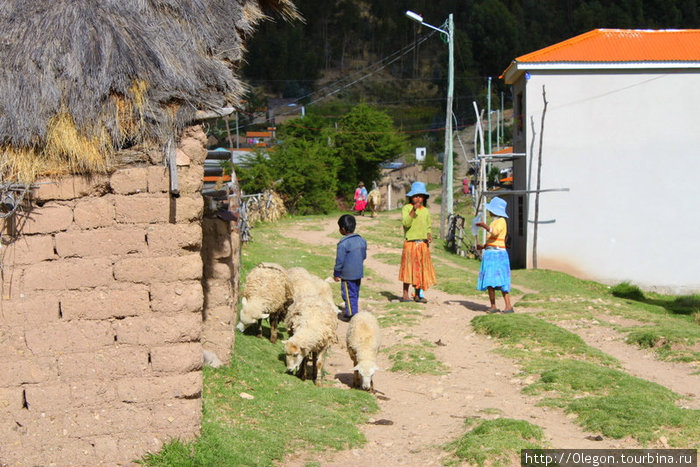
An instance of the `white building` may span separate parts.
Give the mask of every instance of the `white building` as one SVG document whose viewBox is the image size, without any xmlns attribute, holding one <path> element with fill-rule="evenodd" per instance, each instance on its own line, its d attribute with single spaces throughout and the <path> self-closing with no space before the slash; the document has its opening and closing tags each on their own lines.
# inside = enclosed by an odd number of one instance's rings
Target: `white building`
<svg viewBox="0 0 700 467">
<path fill-rule="evenodd" d="M 598 29 L 515 59 L 502 76 L 514 89 L 514 152 L 528 154 L 514 165 L 514 190 L 536 189 L 538 154 L 542 152 L 541 189 L 566 188 L 570 190 L 540 193 L 536 265 L 611 284 L 628 281 L 644 289 L 683 294 L 700 292 L 700 137 L 700 30 L 634 30 Z M 535 194 L 508 196 L 513 247 L 512 255 L 514 263 L 532 267 Z M 540 149 L 540 131 L 544 137 Z"/>
</svg>

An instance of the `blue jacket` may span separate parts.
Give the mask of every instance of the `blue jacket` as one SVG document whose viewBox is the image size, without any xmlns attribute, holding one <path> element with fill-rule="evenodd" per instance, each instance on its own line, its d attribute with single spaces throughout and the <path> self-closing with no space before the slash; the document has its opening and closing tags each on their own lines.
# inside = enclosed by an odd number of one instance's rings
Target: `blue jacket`
<svg viewBox="0 0 700 467">
<path fill-rule="evenodd" d="M 334 277 L 339 277 L 344 280 L 355 280 L 363 277 L 363 262 L 366 257 L 366 252 L 367 242 L 358 234 L 354 233 L 345 236 L 337 243 L 336 260 L 334 268 Z"/>
</svg>

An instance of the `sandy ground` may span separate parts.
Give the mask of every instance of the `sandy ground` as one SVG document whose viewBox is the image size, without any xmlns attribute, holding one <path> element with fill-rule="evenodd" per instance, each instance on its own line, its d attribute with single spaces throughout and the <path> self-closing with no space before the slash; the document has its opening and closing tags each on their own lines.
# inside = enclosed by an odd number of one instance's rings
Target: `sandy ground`
<svg viewBox="0 0 700 467">
<path fill-rule="evenodd" d="M 586 432 L 561 410 L 537 406 L 538 398 L 523 394 L 520 389 L 531 382 L 518 376 L 519 370 L 514 362 L 494 352 L 498 345 L 491 338 L 472 332 L 470 319 L 486 312 L 488 301 L 486 294 L 479 298 L 450 295 L 432 288 L 427 294 L 428 303 L 423 305 L 421 322 L 410 329 L 411 334 L 439 345 L 434 349 L 438 359 L 450 367 L 449 374 L 440 376 L 426 375 L 411 375 L 387 371 L 392 365 L 383 352 L 379 357 L 380 371 L 374 376 L 376 395 L 380 409 L 362 429 L 368 441 L 364 446 L 352 450 L 319 453 L 299 452 L 288 457 L 282 465 L 294 467 L 316 462 L 324 466 L 440 466 L 445 453 L 441 446 L 465 433 L 464 419 L 468 417 L 494 418 L 500 416 L 528 421 L 543 428 L 550 446 L 558 448 L 629 448 L 640 447 L 635 440 L 595 439 L 600 433 Z M 650 353 L 625 344 L 613 329 L 588 323 L 574 323 L 567 327 L 582 336 L 587 343 L 619 359 L 630 374 L 656 382 L 689 397 L 681 405 L 700 408 L 700 376 L 691 374 L 693 369 L 686 365 L 657 361 Z M 339 321 L 340 344 L 333 349 L 326 362 L 327 375 L 324 384 L 350 388 L 352 366 L 343 341 L 348 324 Z M 370 245 L 365 265 L 395 285 L 386 285 L 387 291 L 394 295 L 400 295 L 401 286 L 397 279 L 398 268 L 373 259 L 374 254 L 391 251 L 400 252 Z M 309 230 L 307 221 L 303 227 L 286 230 L 283 235 L 313 244 L 335 244 L 336 240 L 328 236 L 337 229 L 335 225 L 324 225 L 322 230 Z M 401 341 L 404 335 L 397 328 L 383 328 L 382 347 L 389 347 Z M 375 220 L 368 217 L 358 217 L 358 232 L 370 229 Z M 373 311 L 373 304 L 361 297 L 360 308 Z M 516 312 L 528 312 L 517 307 L 517 298 L 513 296 Z M 366 280 L 362 287 L 378 287 Z"/>
</svg>

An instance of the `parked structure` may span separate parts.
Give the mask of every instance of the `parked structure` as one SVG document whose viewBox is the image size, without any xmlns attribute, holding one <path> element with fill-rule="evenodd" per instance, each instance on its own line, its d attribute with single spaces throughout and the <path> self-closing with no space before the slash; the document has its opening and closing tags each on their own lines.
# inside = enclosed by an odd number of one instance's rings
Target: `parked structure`
<svg viewBox="0 0 700 467">
<path fill-rule="evenodd" d="M 567 272 L 611 284 L 627 280 L 644 288 L 680 293 L 700 292 L 700 269 L 695 252 L 700 251 L 700 218 L 694 214 L 700 200 L 700 185 L 691 180 L 700 170 L 700 133 L 697 128 L 700 92 L 700 30 L 636 30 L 598 29 L 515 59 L 501 76 L 514 88 L 514 150 L 527 156 L 514 162 L 514 190 L 536 189 L 538 156 L 542 155 L 541 188 L 570 188 L 568 192 L 540 193 L 537 250 L 538 266 Z M 532 266 L 534 193 L 508 198 L 514 256 L 525 258 L 528 266 Z"/>
<path fill-rule="evenodd" d="M 203 349 L 215 352 L 224 363 L 231 352 L 238 260 L 236 236 L 227 220 L 204 216 L 202 192 L 206 137 L 201 125 L 194 124 L 205 114 L 238 102 L 244 90 L 236 76 L 245 41 L 265 15 L 264 6 L 294 18 L 297 12 L 289 1 L 223 0 L 212 2 L 135 2 L 60 1 L 3 2 L 0 57 L 5 72 L 0 75 L 0 201 L 0 286 L 0 465 L 128 465 L 148 451 L 156 451 L 170 439 L 191 440 L 200 433 Z"/>
</svg>

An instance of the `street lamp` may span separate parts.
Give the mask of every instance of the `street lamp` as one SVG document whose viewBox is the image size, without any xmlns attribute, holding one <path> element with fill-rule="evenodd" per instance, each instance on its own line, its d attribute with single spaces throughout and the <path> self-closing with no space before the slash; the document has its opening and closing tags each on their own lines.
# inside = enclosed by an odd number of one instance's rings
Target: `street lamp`
<svg viewBox="0 0 700 467">
<path fill-rule="evenodd" d="M 445 152 L 443 173 L 442 196 L 440 234 L 441 238 L 445 239 L 446 222 L 447 216 L 453 214 L 453 136 L 452 132 L 453 124 L 453 100 L 454 86 L 453 82 L 454 68 L 454 31 L 453 14 L 449 14 L 448 18 L 444 24 L 440 27 L 436 27 L 424 22 L 422 16 L 408 9 L 405 14 L 408 18 L 434 30 L 438 31 L 447 36 L 447 40 L 449 53 L 448 68 L 448 85 L 446 111 L 445 134 Z"/>
</svg>

